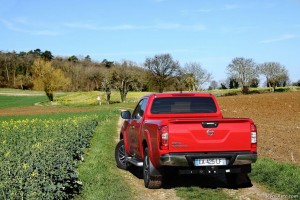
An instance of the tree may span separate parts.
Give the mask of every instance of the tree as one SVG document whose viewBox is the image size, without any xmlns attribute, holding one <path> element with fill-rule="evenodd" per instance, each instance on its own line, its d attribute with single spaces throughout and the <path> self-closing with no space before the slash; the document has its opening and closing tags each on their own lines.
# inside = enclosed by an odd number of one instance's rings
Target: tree
<svg viewBox="0 0 300 200">
<path fill-rule="evenodd" d="M 258 78 L 255 78 L 251 80 L 251 82 L 250 87 L 254 88 L 258 88 L 260 81 Z"/>
<path fill-rule="evenodd" d="M 17 70 L 20 63 L 20 58 L 16 52 L 14 50 L 13 52 L 9 52 L 4 54 L 1 54 L 0 59 L 0 72 L 4 78 L 6 87 L 9 86 L 16 87 L 16 84 Z"/>
<path fill-rule="evenodd" d="M 213 80 L 213 82 L 212 80 L 209 87 L 212 91 L 213 90 L 217 89 L 218 85 L 217 81 Z"/>
<path fill-rule="evenodd" d="M 267 86 L 270 87 L 270 91 L 275 91 L 276 86 L 278 86 L 281 82 L 283 86 L 285 81 L 285 84 L 288 80 L 288 72 L 285 68 L 284 66 L 279 63 L 275 62 L 265 62 L 259 66 L 260 70 L 260 73 L 264 75 L 266 78 L 267 82 Z"/>
<path fill-rule="evenodd" d="M 234 78 L 229 78 L 229 89 L 235 89 L 239 87 L 239 85 L 238 81 Z"/>
<path fill-rule="evenodd" d="M 300 79 L 297 81 L 292 83 L 293 86 L 300 86 Z"/>
<path fill-rule="evenodd" d="M 54 91 L 69 85 L 70 84 L 70 80 L 64 76 L 63 72 L 59 69 L 56 69 L 52 67 L 51 62 L 43 60 L 44 59 L 36 59 L 33 64 L 32 67 L 33 81 L 34 85 L 34 89 L 39 90 L 44 90 L 47 96 L 50 101 L 53 101 L 54 97 Z"/>
<path fill-rule="evenodd" d="M 53 58 L 53 56 L 51 52 L 46 50 L 46 51 L 41 54 L 41 56 L 44 60 L 49 61 L 51 61 Z"/>
<path fill-rule="evenodd" d="M 144 65 L 152 74 L 155 81 L 158 87 L 159 92 L 163 92 L 169 80 L 173 78 L 175 72 L 179 70 L 180 66 L 178 61 L 174 61 L 170 54 L 159 54 L 161 55 L 156 55 L 152 58 L 146 58 Z"/>
<path fill-rule="evenodd" d="M 113 61 L 109 61 L 106 59 L 105 59 L 100 63 L 102 64 L 107 68 L 111 68 L 114 64 L 114 62 Z"/>
<path fill-rule="evenodd" d="M 195 91 L 200 89 L 203 84 L 208 82 L 211 80 L 212 76 L 212 74 L 207 72 L 206 70 L 202 68 L 200 63 L 193 62 L 185 64 L 184 71 L 187 76 L 186 77 L 186 82 L 190 91 Z"/>
<path fill-rule="evenodd" d="M 251 59 L 246 59 L 242 57 L 237 57 L 239 58 L 235 58 L 231 61 L 233 62 L 227 66 L 227 70 L 230 77 L 235 78 L 241 86 L 242 88 L 242 92 L 244 93 L 248 93 L 251 82 L 253 79 L 258 78 L 258 70 L 257 66 L 253 60 Z"/>
<path fill-rule="evenodd" d="M 69 60 L 67 61 L 74 62 L 78 62 L 80 60 L 74 55 L 73 55 L 67 59 Z"/>
<path fill-rule="evenodd" d="M 118 64 L 117 63 L 115 67 L 113 70 L 111 80 L 112 84 L 115 88 L 119 90 L 121 97 L 121 101 L 124 102 L 126 101 L 126 97 L 129 90 L 132 86 L 134 83 L 135 71 L 134 67 L 136 66 L 133 62 L 127 61 L 123 61 L 122 63 Z"/>
</svg>

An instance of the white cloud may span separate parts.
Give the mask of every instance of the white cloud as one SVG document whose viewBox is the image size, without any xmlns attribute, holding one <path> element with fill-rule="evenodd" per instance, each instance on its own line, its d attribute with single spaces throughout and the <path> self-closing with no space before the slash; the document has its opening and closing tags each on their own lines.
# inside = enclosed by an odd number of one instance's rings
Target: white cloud
<svg viewBox="0 0 300 200">
<path fill-rule="evenodd" d="M 66 23 L 64 24 L 66 27 L 73 28 L 90 30 L 101 31 L 110 31 L 131 30 L 152 30 L 150 29 L 159 30 L 186 30 L 201 31 L 206 29 L 205 25 L 199 24 L 187 25 L 176 23 L 160 23 L 153 25 L 140 25 L 142 26 L 137 25 L 127 24 L 123 24 L 111 26 L 101 26 L 93 24 L 84 23 L 80 22 L 74 22 L 72 23 Z"/>
<path fill-rule="evenodd" d="M 223 10 L 233 10 L 239 8 L 239 6 L 235 4 L 228 4 L 224 6 Z"/>
<path fill-rule="evenodd" d="M 264 44 L 277 42 L 289 40 L 299 37 L 297 35 L 291 34 L 284 34 L 276 38 L 274 38 L 263 40 L 258 43 L 263 44 Z"/>
<path fill-rule="evenodd" d="M 60 33 L 56 31 L 51 30 L 44 27 L 39 27 L 39 26 L 29 22 L 25 19 L 17 18 L 19 19 L 11 20 L 0 19 L 0 22 L 8 29 L 12 31 L 17 32 L 33 35 L 56 36 L 61 34 Z"/>
</svg>

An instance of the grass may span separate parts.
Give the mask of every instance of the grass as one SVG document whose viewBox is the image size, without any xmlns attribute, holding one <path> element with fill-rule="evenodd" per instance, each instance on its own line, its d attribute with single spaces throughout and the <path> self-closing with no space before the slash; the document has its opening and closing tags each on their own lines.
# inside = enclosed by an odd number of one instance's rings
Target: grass
<svg viewBox="0 0 300 200">
<path fill-rule="evenodd" d="M 47 101 L 48 100 L 46 96 L 4 96 L 0 95 L 0 108 L 18 107 L 32 106 L 36 103 L 38 102 Z"/>
<path fill-rule="evenodd" d="M 99 104 L 97 97 L 100 96 L 100 101 L 102 105 L 106 105 L 107 104 L 106 93 L 102 91 L 92 91 L 90 92 L 75 92 L 67 93 L 67 95 L 62 95 L 55 97 L 55 101 L 63 105 L 68 106 L 77 106 L 86 105 L 95 106 Z M 139 101 L 140 98 L 146 94 L 150 93 L 148 92 L 129 92 L 126 98 L 126 102 L 135 102 Z M 110 102 L 113 104 L 118 103 L 122 102 L 121 101 L 120 93 L 117 91 L 112 91 L 111 94 L 110 98 Z"/>
<path fill-rule="evenodd" d="M 228 195 L 225 194 L 222 190 L 223 189 L 213 189 L 194 187 L 182 187 L 176 189 L 176 195 L 181 198 L 183 199 L 190 200 L 196 200 L 200 199 L 211 200 L 218 200 L 229 199 Z"/>
<path fill-rule="evenodd" d="M 84 184 L 82 194 L 75 199 L 79 199 L 77 200 L 84 199 L 96 199 L 94 200 L 103 199 L 132 199 L 132 193 L 128 185 L 124 183 L 121 176 L 119 176 L 114 158 L 115 136 L 117 124 L 119 113 L 118 111 L 106 111 L 106 120 L 100 122 L 96 130 L 91 142 L 91 146 L 87 153 L 86 161 L 82 163 L 79 168 L 79 177 Z"/>
<path fill-rule="evenodd" d="M 57 102 L 61 102 L 63 107 L 94 107 L 99 110 L 94 111 L 75 113 L 61 113 L 41 115 L 7 117 L 4 119 L 52 118 L 64 118 L 73 115 L 99 114 L 106 115 L 105 120 L 100 121 L 91 142 L 92 144 L 85 157 L 85 161 L 79 167 L 80 178 L 83 183 L 83 190 L 81 195 L 75 198 L 79 200 L 84 199 L 132 199 L 133 194 L 129 187 L 125 184 L 117 172 L 113 154 L 115 145 L 114 137 L 116 132 L 116 123 L 119 116 L 119 109 L 133 109 L 138 99 L 148 93 L 142 92 L 129 92 L 127 98 L 127 102 L 107 105 L 104 98 L 105 94 L 98 92 L 77 92 L 73 93 L 66 93 L 56 97 Z M 260 158 L 253 166 L 253 170 L 251 174 L 251 179 L 266 186 L 275 192 L 286 194 L 293 194 L 300 195 L 300 175 L 299 166 L 275 162 L 267 159 Z M 214 189 L 195 187 L 182 187 L 176 189 L 176 194 L 183 199 L 199 199 L 200 196 L 203 199 L 227 199 L 228 197 L 219 189 Z M 34 105 L 34 103 L 47 100 L 46 96 L 42 96 L 35 94 L 34 96 L 4 96 L 0 95 L 0 108 L 28 106 Z M 223 90 L 221 91 L 215 90 L 210 92 L 217 96 L 222 95 L 226 92 L 234 94 L 239 94 L 240 90 Z M 120 96 L 117 91 L 113 91 L 110 99 L 114 102 L 120 101 Z M 102 106 L 98 106 L 98 103 L 96 99 L 99 93 L 103 102 Z M 13 94 L 15 90 L 5 90 L 1 89 L 0 93 L 6 92 Z M 299 88 L 293 89 L 282 89 L 279 91 L 288 91 L 299 90 Z M 257 89 L 260 93 L 265 92 L 269 89 Z"/>
<path fill-rule="evenodd" d="M 292 164 L 276 162 L 265 158 L 259 158 L 257 162 L 253 166 L 253 170 L 250 176 L 255 182 L 261 183 L 267 186 L 271 190 L 275 192 L 287 195 L 300 195 L 300 167 Z"/>
</svg>

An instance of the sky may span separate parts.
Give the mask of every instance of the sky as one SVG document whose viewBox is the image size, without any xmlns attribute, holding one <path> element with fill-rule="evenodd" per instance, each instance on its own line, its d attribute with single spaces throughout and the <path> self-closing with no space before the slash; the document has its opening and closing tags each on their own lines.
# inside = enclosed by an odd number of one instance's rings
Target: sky
<svg viewBox="0 0 300 200">
<path fill-rule="evenodd" d="M 225 80 L 228 75 L 225 69 L 235 57 L 252 58 L 256 64 L 267 62 L 278 62 L 287 68 L 291 81 L 296 81 L 300 79 L 300 0 L 148 0 L 53 0 L 49 1 L 31 0 L 0 0 L 0 51 L 14 51 L 18 52 L 34 50 L 38 48 L 44 51 L 48 50 L 55 56 L 69 57 L 73 55 L 81 57 L 90 56 L 92 60 L 100 62 L 104 59 L 115 61 L 129 60 L 142 65 L 147 58 L 151 58 L 156 55 L 168 53 L 183 66 L 187 63 L 197 62 L 212 75 L 215 81 Z"/>
</svg>

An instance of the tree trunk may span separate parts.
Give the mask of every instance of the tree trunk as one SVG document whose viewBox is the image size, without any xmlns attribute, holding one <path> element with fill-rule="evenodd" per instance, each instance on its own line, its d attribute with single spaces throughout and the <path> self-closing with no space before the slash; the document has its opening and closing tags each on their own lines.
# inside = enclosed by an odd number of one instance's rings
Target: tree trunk
<svg viewBox="0 0 300 200">
<path fill-rule="evenodd" d="M 48 98 L 51 102 L 55 99 L 54 98 L 53 92 L 49 91 L 45 91 Z"/>
<path fill-rule="evenodd" d="M 242 93 L 245 94 L 249 94 L 249 86 L 243 86 L 242 89 Z"/>
</svg>

